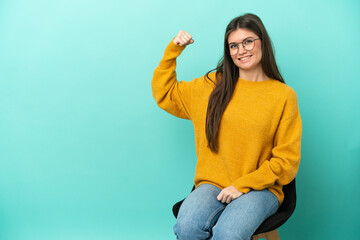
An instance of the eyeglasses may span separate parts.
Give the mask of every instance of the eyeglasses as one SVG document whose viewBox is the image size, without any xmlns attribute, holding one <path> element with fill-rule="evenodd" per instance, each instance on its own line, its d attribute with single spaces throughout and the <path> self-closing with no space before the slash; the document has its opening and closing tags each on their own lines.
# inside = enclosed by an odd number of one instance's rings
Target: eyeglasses
<svg viewBox="0 0 360 240">
<path fill-rule="evenodd" d="M 243 42 L 235 43 L 230 43 L 229 46 L 230 55 L 232 55 L 232 56 L 237 54 L 239 50 L 239 44 L 241 43 L 244 49 L 248 51 L 252 50 L 255 46 L 255 41 L 261 39 L 259 38 L 255 39 L 251 38 L 247 38 L 242 41 Z"/>
</svg>

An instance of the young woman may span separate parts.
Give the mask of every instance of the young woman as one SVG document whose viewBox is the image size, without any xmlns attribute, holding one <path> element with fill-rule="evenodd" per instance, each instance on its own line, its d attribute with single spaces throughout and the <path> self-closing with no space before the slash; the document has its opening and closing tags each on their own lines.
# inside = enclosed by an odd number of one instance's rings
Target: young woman
<svg viewBox="0 0 360 240">
<path fill-rule="evenodd" d="M 182 81 L 178 82 L 176 76 L 176 59 L 187 45 L 195 43 L 191 35 L 185 31 L 180 31 L 167 46 L 163 57 L 155 71 L 151 82 L 153 95 L 158 105 L 169 113 L 181 118 L 190 119 L 194 125 L 197 162 L 194 182 L 196 189 L 190 193 L 181 206 L 174 230 L 177 239 L 204 239 L 222 240 L 249 239 L 262 222 L 277 211 L 284 198 L 282 186 L 291 182 L 296 176 L 300 161 L 302 125 L 295 91 L 284 82 L 276 64 L 269 36 L 260 18 L 253 14 L 246 14 L 233 19 L 226 28 L 224 46 L 224 55 L 216 69 L 209 71 L 205 76 L 186 82 Z"/>
</svg>

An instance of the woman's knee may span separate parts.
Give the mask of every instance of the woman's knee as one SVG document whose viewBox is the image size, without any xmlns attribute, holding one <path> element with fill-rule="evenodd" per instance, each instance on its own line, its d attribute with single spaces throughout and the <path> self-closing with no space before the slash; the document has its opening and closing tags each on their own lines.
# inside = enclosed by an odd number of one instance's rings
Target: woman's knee
<svg viewBox="0 0 360 240">
<path fill-rule="evenodd" d="M 213 236 L 211 239 L 214 240 L 234 239 L 241 240 L 250 240 L 252 236 L 252 232 L 247 229 L 241 229 L 241 225 L 236 228 L 222 227 L 215 225 L 212 232 Z"/>
<path fill-rule="evenodd" d="M 176 224 L 174 227 L 174 232 L 179 239 L 206 239 L 210 236 L 210 232 L 213 225 L 216 221 L 225 207 L 225 205 L 218 201 L 216 197 L 221 190 L 217 187 L 209 184 L 201 185 L 196 189 L 188 196 L 180 207 Z"/>
<path fill-rule="evenodd" d="M 213 229 L 213 240 L 228 239 L 235 239 L 248 240 L 265 219 L 276 211 L 278 207 L 278 200 L 274 194 L 267 190 L 261 191 L 252 191 L 231 202 L 226 208 Z"/>
<path fill-rule="evenodd" d="M 192 218 L 190 219 L 178 219 L 173 229 L 175 234 L 177 237 L 177 239 L 183 240 L 187 240 L 198 239 L 204 237 L 205 240 L 209 235 L 209 232 L 205 230 L 205 226 L 202 225 L 202 223 L 196 221 L 196 220 Z"/>
</svg>

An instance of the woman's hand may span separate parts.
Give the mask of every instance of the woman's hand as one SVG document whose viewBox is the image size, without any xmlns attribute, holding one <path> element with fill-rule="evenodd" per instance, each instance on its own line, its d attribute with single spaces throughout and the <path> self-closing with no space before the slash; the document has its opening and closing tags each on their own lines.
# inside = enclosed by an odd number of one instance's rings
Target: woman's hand
<svg viewBox="0 0 360 240">
<path fill-rule="evenodd" d="M 179 31 L 178 35 L 174 38 L 173 42 L 178 45 L 181 46 L 186 46 L 190 44 L 194 43 L 194 40 L 193 40 L 191 35 L 188 32 L 184 31 Z"/>
<path fill-rule="evenodd" d="M 223 189 L 217 197 L 217 199 L 223 203 L 229 203 L 234 200 L 240 197 L 243 193 L 239 191 L 232 185 L 230 185 L 230 186 Z"/>
</svg>

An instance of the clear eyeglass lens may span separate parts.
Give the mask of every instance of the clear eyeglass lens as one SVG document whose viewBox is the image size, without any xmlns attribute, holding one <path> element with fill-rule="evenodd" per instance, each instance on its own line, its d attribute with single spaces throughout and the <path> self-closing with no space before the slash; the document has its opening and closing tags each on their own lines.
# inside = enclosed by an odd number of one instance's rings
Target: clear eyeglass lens
<svg viewBox="0 0 360 240">
<path fill-rule="evenodd" d="M 235 55 L 238 51 L 238 45 L 236 44 L 231 44 L 229 48 L 230 48 L 230 53 L 231 55 Z"/>
<path fill-rule="evenodd" d="M 244 48 L 247 50 L 252 50 L 252 49 L 254 46 L 254 40 L 250 39 L 248 41 L 247 39 L 244 43 Z"/>
</svg>

